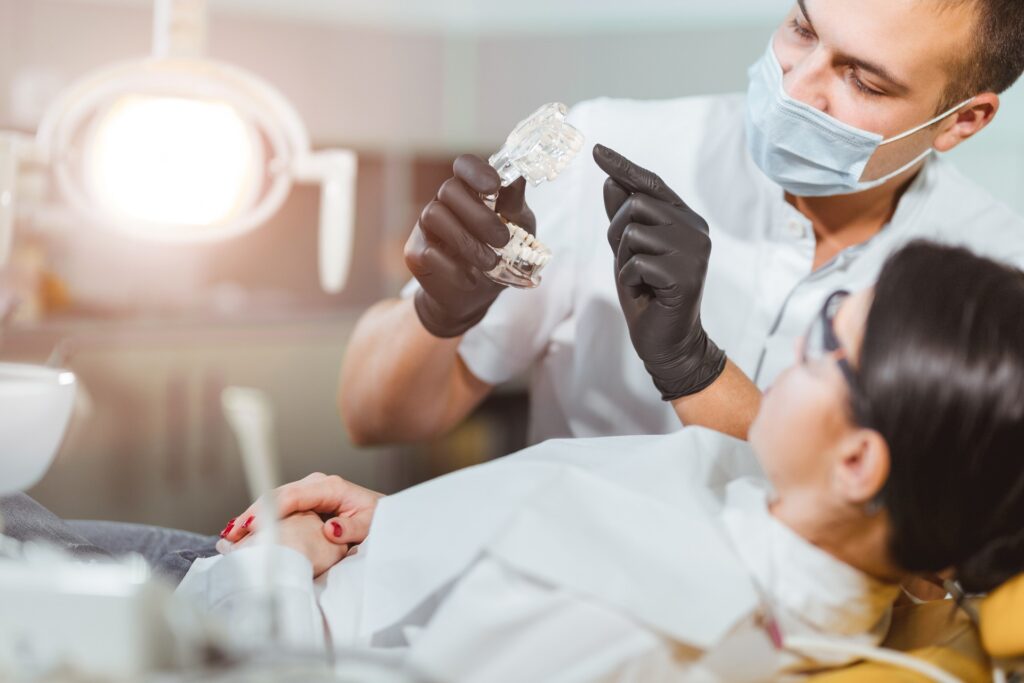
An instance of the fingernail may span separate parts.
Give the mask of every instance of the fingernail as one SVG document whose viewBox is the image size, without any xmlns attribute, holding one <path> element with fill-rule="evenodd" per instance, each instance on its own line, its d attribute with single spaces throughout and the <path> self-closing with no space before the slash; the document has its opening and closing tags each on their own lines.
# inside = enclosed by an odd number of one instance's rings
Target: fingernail
<svg viewBox="0 0 1024 683">
<path fill-rule="evenodd" d="M 336 521 L 332 521 L 331 524 L 333 532 L 334 537 L 340 538 L 342 534 L 342 528 Z"/>
<path fill-rule="evenodd" d="M 231 520 L 220 534 L 222 538 L 226 536 L 233 529 L 234 525 L 234 520 Z"/>
<path fill-rule="evenodd" d="M 241 528 L 244 529 L 248 529 L 254 519 L 254 515 L 250 515 L 242 525 Z"/>
</svg>

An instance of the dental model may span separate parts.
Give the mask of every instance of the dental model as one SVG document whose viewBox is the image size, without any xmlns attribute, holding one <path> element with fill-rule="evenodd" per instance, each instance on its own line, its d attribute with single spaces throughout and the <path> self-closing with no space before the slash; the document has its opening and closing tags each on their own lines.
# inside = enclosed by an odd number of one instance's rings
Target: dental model
<svg viewBox="0 0 1024 683">
<path fill-rule="evenodd" d="M 503 147 L 488 160 L 500 175 L 502 187 L 506 187 L 522 177 L 535 186 L 554 179 L 564 170 L 582 148 L 584 139 L 579 131 L 566 122 L 567 107 L 560 103 L 552 103 L 543 106 L 532 115 L 518 124 L 508 137 Z M 523 228 L 503 219 L 510 232 L 510 241 L 503 247 L 495 250 L 501 258 L 497 266 L 486 274 L 492 281 L 520 288 L 534 288 L 540 284 L 540 272 L 553 256 L 546 246 Z M 498 195 L 484 197 L 485 203 L 494 211 Z"/>
</svg>

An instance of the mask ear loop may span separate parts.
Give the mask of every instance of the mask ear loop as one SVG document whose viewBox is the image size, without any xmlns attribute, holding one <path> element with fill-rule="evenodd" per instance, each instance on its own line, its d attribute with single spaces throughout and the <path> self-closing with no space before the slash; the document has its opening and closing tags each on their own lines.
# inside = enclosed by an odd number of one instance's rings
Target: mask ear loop
<svg viewBox="0 0 1024 683">
<path fill-rule="evenodd" d="M 921 125 L 879 143 L 879 147 L 904 139 L 921 131 L 946 118 L 974 101 L 975 97 L 973 96 Z"/>
<path fill-rule="evenodd" d="M 917 127 L 889 139 L 885 140 L 878 144 L 878 149 L 888 144 L 902 140 L 917 133 L 942 120 L 973 101 L 973 97 Z M 905 172 L 926 158 L 936 150 L 930 146 L 916 157 L 901 167 L 879 178 L 869 181 L 870 187 L 875 187 L 885 183 Z"/>
</svg>

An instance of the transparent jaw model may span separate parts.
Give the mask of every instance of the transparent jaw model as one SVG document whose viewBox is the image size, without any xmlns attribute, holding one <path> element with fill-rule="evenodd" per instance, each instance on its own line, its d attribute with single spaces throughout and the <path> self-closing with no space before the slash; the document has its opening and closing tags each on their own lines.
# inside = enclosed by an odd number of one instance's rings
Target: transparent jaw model
<svg viewBox="0 0 1024 683">
<path fill-rule="evenodd" d="M 582 148 L 584 141 L 583 135 L 566 121 L 567 107 L 560 103 L 552 103 L 543 106 L 532 115 L 518 124 L 508 137 L 503 147 L 489 159 L 489 163 L 497 170 L 504 188 L 522 177 L 534 186 L 557 177 L 568 165 Z M 524 289 L 533 288 L 540 284 L 540 272 L 552 257 L 550 250 L 526 230 L 504 219 L 510 234 L 510 241 L 503 247 L 494 249 L 500 258 L 499 264 L 485 274 L 495 282 Z M 484 197 L 485 202 L 493 211 L 497 200 L 497 194 Z"/>
</svg>

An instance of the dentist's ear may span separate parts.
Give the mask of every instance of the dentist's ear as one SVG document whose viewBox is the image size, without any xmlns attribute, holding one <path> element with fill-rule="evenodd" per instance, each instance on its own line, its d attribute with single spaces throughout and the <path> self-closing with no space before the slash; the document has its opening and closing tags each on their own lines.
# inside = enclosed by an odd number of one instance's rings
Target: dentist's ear
<svg viewBox="0 0 1024 683">
<path fill-rule="evenodd" d="M 862 428 L 855 431 L 848 437 L 840 457 L 836 463 L 834 474 L 834 486 L 845 501 L 855 505 L 867 505 L 880 493 L 888 478 L 890 469 L 890 452 L 887 442 L 877 431 Z"/>
<path fill-rule="evenodd" d="M 989 92 L 978 95 L 965 107 L 950 118 L 950 122 L 943 122 L 941 131 L 933 143 L 934 148 L 940 152 L 947 152 L 953 149 L 966 140 L 974 136 L 990 124 L 996 115 L 1000 107 L 1000 98 L 997 94 Z"/>
</svg>

